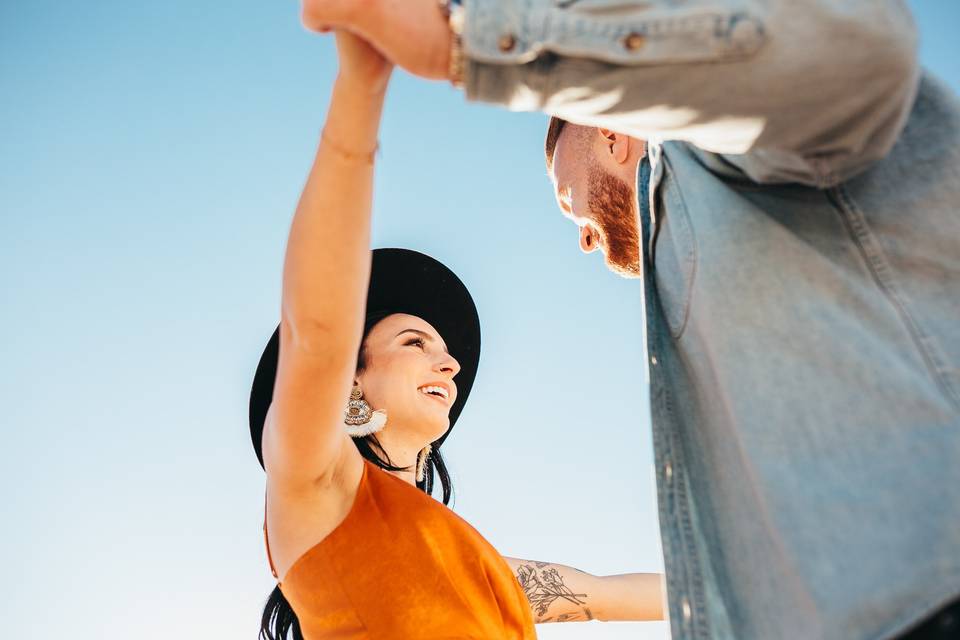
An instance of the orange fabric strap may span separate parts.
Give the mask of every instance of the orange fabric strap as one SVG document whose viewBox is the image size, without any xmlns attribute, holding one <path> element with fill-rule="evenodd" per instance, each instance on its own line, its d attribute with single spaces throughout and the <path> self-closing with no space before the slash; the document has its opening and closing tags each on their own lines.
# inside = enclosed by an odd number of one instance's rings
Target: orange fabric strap
<svg viewBox="0 0 960 640">
<path fill-rule="evenodd" d="M 267 499 L 265 494 L 264 503 L 264 520 L 263 525 L 264 539 L 268 560 L 273 577 L 278 580 L 278 586 L 279 584 L 279 578 L 273 563 L 272 557 L 269 544 L 269 540 L 267 528 Z"/>
</svg>

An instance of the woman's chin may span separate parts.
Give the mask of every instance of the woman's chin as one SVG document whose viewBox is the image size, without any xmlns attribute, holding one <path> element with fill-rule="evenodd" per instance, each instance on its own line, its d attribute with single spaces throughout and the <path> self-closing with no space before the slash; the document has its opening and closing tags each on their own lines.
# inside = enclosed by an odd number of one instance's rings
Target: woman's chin
<svg viewBox="0 0 960 640">
<path fill-rule="evenodd" d="M 441 437 L 449 429 L 449 418 L 445 413 L 438 416 L 436 412 L 429 415 L 424 415 L 421 423 L 428 435 L 430 443 Z"/>
<path fill-rule="evenodd" d="M 431 442 L 442 436 L 448 429 L 450 423 L 449 416 L 450 407 L 443 403 L 431 398 L 425 398 L 422 405 L 417 407 L 417 420 L 416 422 L 425 433 L 434 435 L 430 439 Z"/>
</svg>

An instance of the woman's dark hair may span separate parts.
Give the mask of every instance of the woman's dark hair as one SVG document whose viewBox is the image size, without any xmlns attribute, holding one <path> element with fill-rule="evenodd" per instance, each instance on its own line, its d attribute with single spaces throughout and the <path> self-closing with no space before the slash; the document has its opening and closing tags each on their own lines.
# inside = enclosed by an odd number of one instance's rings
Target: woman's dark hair
<svg viewBox="0 0 960 640">
<path fill-rule="evenodd" d="M 292 633 L 293 640 L 304 640 L 297 617 L 277 585 L 267 599 L 262 616 L 259 636 L 260 640 L 287 640 L 288 633 Z M 442 488 L 442 503 L 448 505 L 452 495 L 451 479 L 438 446 L 435 442 L 426 463 L 424 480 L 417 482 L 416 487 L 432 496 L 435 472 L 439 477 Z M 354 443 L 362 457 L 385 471 L 405 471 L 410 468 L 394 466 L 374 433 L 361 438 L 353 438 Z M 357 371 L 362 372 L 368 363 L 364 345 L 372 327 L 394 312 L 381 311 L 368 313 L 365 319 L 361 345 L 357 360 Z"/>
</svg>

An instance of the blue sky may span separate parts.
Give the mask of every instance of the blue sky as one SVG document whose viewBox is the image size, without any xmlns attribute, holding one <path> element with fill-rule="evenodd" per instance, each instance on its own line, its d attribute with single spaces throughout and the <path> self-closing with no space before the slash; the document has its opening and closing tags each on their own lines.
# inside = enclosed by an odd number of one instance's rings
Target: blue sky
<svg viewBox="0 0 960 640">
<path fill-rule="evenodd" d="M 103 0 L 78 4 L 14 0 L 0 3 L 0 286 L 3 298 L 2 333 L 5 448 L 2 559 L 7 571 L 2 586 L 9 637 L 117 638 L 254 637 L 264 597 L 273 586 L 261 540 L 263 477 L 250 448 L 246 424 L 247 391 L 260 350 L 277 320 L 282 257 L 289 221 L 314 151 L 336 65 L 331 40 L 301 30 L 296 3 L 236 2 L 229 6 L 190 2 L 136 3 Z M 376 191 L 374 244 L 424 250 L 450 265 L 469 286 L 480 308 L 484 334 L 482 366 L 469 404 L 446 448 L 456 487 L 455 508 L 507 555 L 562 562 L 596 574 L 661 570 L 642 346 L 639 285 L 608 274 L 599 258 L 578 253 L 575 228 L 555 210 L 540 151 L 547 117 L 465 103 L 460 92 L 396 74 L 384 117 Z M 924 63 L 960 90 L 960 61 L 954 40 L 960 4 L 915 0 Z M 586 624 L 540 626 L 542 638 L 666 638 L 666 624 Z"/>
</svg>

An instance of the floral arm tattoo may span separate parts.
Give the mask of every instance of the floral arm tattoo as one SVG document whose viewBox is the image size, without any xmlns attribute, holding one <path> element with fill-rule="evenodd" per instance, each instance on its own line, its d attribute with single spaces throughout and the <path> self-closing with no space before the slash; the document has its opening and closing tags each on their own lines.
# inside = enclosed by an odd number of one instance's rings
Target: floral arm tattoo
<svg viewBox="0 0 960 640">
<path fill-rule="evenodd" d="M 587 594 L 575 592 L 567 586 L 555 566 L 544 562 L 525 562 L 517 567 L 516 574 L 519 582 L 529 602 L 537 623 L 552 622 L 583 621 L 594 620 L 593 614 L 586 605 Z M 578 611 L 569 611 L 551 616 L 546 615 L 551 605 L 558 600 L 568 603 L 568 610 L 571 605 L 577 607 Z"/>
</svg>

